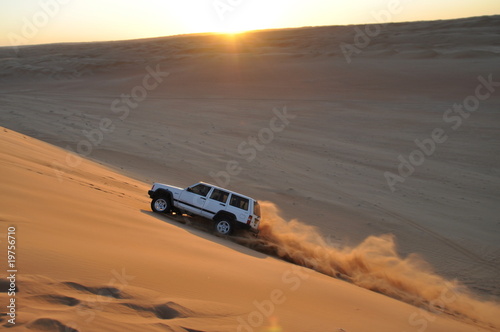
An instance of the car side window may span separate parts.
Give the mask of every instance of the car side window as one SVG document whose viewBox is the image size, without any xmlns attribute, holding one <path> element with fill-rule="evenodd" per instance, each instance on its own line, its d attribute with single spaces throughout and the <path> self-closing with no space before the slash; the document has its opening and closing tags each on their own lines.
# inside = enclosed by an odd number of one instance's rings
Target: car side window
<svg viewBox="0 0 500 332">
<path fill-rule="evenodd" d="M 193 187 L 190 187 L 189 190 L 191 192 L 204 197 L 208 194 L 211 188 L 212 187 L 202 184 L 198 184 Z"/>
<path fill-rule="evenodd" d="M 210 198 L 220 202 L 222 203 L 226 203 L 227 199 L 228 199 L 229 193 L 218 189 L 214 189 L 213 193 L 212 193 Z"/>
<path fill-rule="evenodd" d="M 244 210 L 248 210 L 249 200 L 246 198 L 241 197 L 237 195 L 233 194 L 230 200 L 230 205 Z"/>
</svg>

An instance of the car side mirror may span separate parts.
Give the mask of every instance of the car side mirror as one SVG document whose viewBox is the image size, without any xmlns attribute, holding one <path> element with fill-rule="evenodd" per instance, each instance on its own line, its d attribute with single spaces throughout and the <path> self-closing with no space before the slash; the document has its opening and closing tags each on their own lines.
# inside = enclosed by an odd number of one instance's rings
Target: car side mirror
<svg viewBox="0 0 500 332">
<path fill-rule="evenodd" d="M 186 190 L 189 192 L 193 192 L 193 189 L 190 187 L 189 186 Z"/>
</svg>

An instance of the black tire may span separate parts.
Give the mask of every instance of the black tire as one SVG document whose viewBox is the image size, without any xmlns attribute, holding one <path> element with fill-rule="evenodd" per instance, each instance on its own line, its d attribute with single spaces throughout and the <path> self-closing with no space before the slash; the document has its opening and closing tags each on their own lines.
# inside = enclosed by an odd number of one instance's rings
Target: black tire
<svg viewBox="0 0 500 332">
<path fill-rule="evenodd" d="M 215 226 L 214 224 L 215 231 L 217 234 L 226 236 L 232 234 L 234 229 L 234 221 L 229 218 L 225 217 L 221 217 L 215 221 Z"/>
<path fill-rule="evenodd" d="M 151 207 L 152 211 L 159 213 L 167 213 L 171 212 L 171 206 L 169 198 L 161 196 L 159 197 L 155 197 L 151 202 Z"/>
</svg>

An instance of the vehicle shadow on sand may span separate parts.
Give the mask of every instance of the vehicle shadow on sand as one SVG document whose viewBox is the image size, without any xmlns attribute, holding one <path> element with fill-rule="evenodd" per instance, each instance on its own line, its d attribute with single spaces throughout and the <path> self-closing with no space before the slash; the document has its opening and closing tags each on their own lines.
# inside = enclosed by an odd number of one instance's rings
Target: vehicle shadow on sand
<svg viewBox="0 0 500 332">
<path fill-rule="evenodd" d="M 271 257 L 277 258 L 255 250 L 245 246 L 245 243 L 255 236 L 243 230 L 236 230 L 233 235 L 229 236 L 216 235 L 212 221 L 201 217 L 193 217 L 185 215 L 173 214 L 161 214 L 142 209 L 141 212 L 169 224 L 180 228 L 196 236 L 225 246 L 228 248 L 253 257 L 263 259 Z"/>
</svg>

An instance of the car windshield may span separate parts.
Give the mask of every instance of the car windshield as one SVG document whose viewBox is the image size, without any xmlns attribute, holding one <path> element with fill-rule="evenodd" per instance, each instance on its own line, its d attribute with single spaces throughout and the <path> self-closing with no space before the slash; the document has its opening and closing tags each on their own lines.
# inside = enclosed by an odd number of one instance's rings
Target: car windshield
<svg viewBox="0 0 500 332">
<path fill-rule="evenodd" d="M 254 201 L 254 215 L 255 215 L 259 217 L 261 217 L 260 205 L 259 204 L 257 201 Z"/>
</svg>

